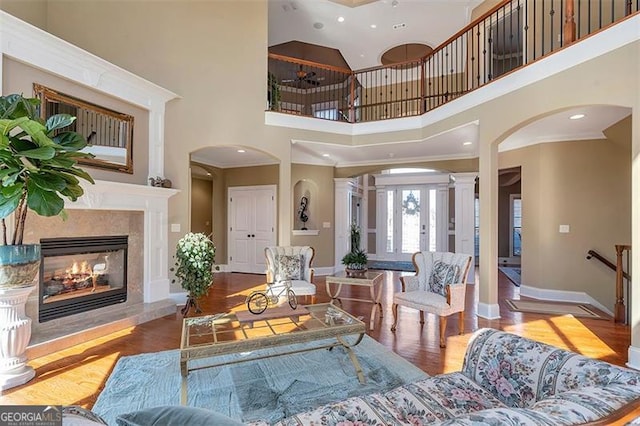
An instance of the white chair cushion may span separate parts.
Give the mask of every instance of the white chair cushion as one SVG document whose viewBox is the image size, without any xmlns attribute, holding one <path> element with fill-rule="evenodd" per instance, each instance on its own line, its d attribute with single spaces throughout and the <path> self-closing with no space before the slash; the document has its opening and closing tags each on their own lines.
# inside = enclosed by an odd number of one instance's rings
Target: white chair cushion
<svg viewBox="0 0 640 426">
<path fill-rule="evenodd" d="M 316 294 L 316 286 L 313 284 L 306 281 L 300 280 L 291 280 L 291 288 L 297 296 L 314 295 Z M 277 294 L 282 290 L 284 284 L 278 283 L 272 286 L 274 293 Z"/>
<path fill-rule="evenodd" d="M 446 298 L 438 294 L 419 290 L 414 291 L 394 293 L 393 303 L 440 315 L 447 315 L 447 312 L 451 309 L 450 305 L 446 303 Z"/>
</svg>

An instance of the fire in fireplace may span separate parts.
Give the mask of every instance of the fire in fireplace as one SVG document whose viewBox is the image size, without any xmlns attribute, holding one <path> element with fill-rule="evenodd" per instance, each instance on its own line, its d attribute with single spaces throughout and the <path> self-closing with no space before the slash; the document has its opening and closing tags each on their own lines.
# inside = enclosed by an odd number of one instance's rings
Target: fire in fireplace
<svg viewBox="0 0 640 426">
<path fill-rule="evenodd" d="M 41 239 L 42 260 L 40 270 L 39 320 L 45 322 L 53 319 L 75 314 L 126 301 L 127 295 L 127 262 L 128 236 L 104 236 L 96 237 Z"/>
</svg>

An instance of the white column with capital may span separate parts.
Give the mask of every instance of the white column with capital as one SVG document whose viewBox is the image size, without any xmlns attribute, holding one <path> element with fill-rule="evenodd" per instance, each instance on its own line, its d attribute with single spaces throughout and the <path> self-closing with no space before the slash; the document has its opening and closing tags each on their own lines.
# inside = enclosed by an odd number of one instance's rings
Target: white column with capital
<svg viewBox="0 0 640 426">
<path fill-rule="evenodd" d="M 475 181 L 478 173 L 454 173 L 452 175 L 455 180 L 454 184 L 455 196 L 455 252 L 469 254 L 474 257 L 475 249 L 474 238 L 475 240 Z M 475 259 L 473 257 L 471 264 L 467 280 L 469 284 L 475 283 Z"/>
<path fill-rule="evenodd" d="M 335 210 L 335 215 L 334 219 L 335 225 L 335 229 L 334 272 L 341 270 L 341 262 L 344 255 L 350 251 L 350 236 L 351 214 L 351 198 L 356 186 L 354 179 L 346 178 L 334 178 Z"/>
</svg>

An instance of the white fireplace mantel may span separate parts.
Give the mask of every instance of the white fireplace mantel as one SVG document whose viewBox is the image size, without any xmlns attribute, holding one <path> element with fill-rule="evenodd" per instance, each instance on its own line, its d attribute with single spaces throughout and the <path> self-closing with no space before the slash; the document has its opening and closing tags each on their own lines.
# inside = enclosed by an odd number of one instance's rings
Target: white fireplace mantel
<svg viewBox="0 0 640 426">
<path fill-rule="evenodd" d="M 65 209 L 144 211 L 144 229 L 143 277 L 144 304 L 169 299 L 170 281 L 168 277 L 168 268 L 167 261 L 169 252 L 168 241 L 168 199 L 180 190 L 132 184 L 103 181 L 96 181 L 94 186 L 88 183 L 82 183 L 85 194 L 75 202 L 65 202 Z"/>
<path fill-rule="evenodd" d="M 164 176 L 164 135 L 165 103 L 181 97 L 180 96 L 70 43 L 0 10 L 0 93 L 4 93 L 2 87 L 3 57 L 8 57 L 66 79 L 81 85 L 136 105 L 149 111 L 149 162 L 148 166 L 149 177 Z"/>
</svg>

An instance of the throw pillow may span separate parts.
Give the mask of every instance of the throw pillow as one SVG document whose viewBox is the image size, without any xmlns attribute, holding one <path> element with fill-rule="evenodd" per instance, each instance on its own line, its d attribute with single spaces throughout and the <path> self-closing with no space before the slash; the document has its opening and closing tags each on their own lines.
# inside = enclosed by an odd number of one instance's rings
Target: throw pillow
<svg viewBox="0 0 640 426">
<path fill-rule="evenodd" d="M 117 426 L 133 426 L 188 425 L 205 425 L 228 426 L 236 426 L 244 424 L 214 411 L 194 407 L 176 406 L 160 406 L 120 415 L 116 419 Z"/>
<path fill-rule="evenodd" d="M 460 266 L 453 264 L 447 264 L 437 260 L 433 265 L 431 275 L 429 278 L 429 287 L 431 292 L 439 294 L 446 297 L 446 293 L 445 286 L 448 284 L 453 284 L 458 282 L 460 271 Z"/>
<path fill-rule="evenodd" d="M 302 255 L 277 255 L 275 258 L 275 281 L 299 280 L 302 279 Z"/>
<path fill-rule="evenodd" d="M 93 426 L 108 425 L 100 416 L 95 413 L 80 406 L 74 405 L 62 407 L 63 424 L 66 426 Z"/>
</svg>

